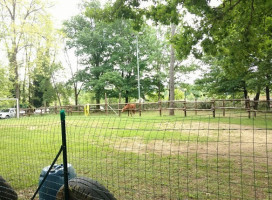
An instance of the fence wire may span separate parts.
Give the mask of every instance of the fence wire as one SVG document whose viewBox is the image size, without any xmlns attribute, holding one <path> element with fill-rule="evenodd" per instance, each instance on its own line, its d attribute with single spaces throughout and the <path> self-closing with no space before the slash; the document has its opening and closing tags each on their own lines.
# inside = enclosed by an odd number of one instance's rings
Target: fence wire
<svg viewBox="0 0 272 200">
<path fill-rule="evenodd" d="M 125 115 L 119 116 L 66 116 L 66 123 L 68 161 L 74 169 L 77 177 L 85 177 L 97 181 L 113 194 L 116 199 L 125 200 L 135 199 L 140 200 L 159 199 L 271 199 L 272 153 L 272 116 L 263 114 L 249 120 L 244 114 L 230 113 L 226 118 L 218 114 L 214 119 L 212 115 L 170 116 L 159 117 L 150 115 L 129 117 Z M 39 178 L 43 169 L 51 164 L 61 145 L 61 133 L 60 120 L 58 116 L 49 115 L 38 117 L 27 117 L 19 119 L 0 120 L 0 174 L 17 193 L 19 199 L 30 199 L 38 186 Z M 44 192 L 50 189 L 58 191 L 61 183 L 53 188 L 45 188 L 39 193 L 40 199 Z M 61 164 L 63 159 L 58 159 L 56 163 Z M 5 194 L 0 192 L 0 200 Z M 53 187 L 50 183 L 45 187 Z"/>
</svg>

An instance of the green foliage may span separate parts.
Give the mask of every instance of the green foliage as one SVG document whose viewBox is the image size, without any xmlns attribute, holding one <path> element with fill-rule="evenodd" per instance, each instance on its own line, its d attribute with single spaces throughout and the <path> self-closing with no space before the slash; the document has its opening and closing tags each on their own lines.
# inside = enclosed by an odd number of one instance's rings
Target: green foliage
<svg viewBox="0 0 272 200">
<path fill-rule="evenodd" d="M 1 84 L 0 91 L 0 98 L 11 97 L 10 91 L 12 86 L 12 85 L 9 79 L 8 80 L 7 69 L 1 66 L 0 67 L 0 86 Z"/>
<path fill-rule="evenodd" d="M 32 95 L 32 102 L 31 102 L 33 106 L 38 107 L 44 106 L 45 102 L 47 106 L 56 99 L 56 92 L 51 82 L 51 78 L 53 74 L 53 73 L 59 66 L 54 63 L 51 63 L 50 59 L 49 50 L 50 49 L 44 48 L 46 49 L 42 49 L 38 52 L 37 59 L 38 61 L 35 69 L 34 70 L 33 86 Z"/>
<path fill-rule="evenodd" d="M 131 19 L 131 24 L 134 30 L 135 30 L 139 31 L 144 23 L 144 17 L 143 19 L 144 10 L 139 8 L 139 4 L 140 5 L 139 1 L 134 0 L 130 1 L 118 0 L 113 3 L 114 4 L 107 3 L 104 9 L 101 8 L 100 5 L 99 1 L 93 0 L 91 0 L 89 3 L 85 4 L 86 11 L 85 12 L 86 16 L 90 18 L 95 19 L 98 21 L 110 22 L 114 22 L 117 19 Z"/>
<path fill-rule="evenodd" d="M 242 93 L 244 92 L 244 88 L 246 87 L 245 83 L 244 74 L 242 77 L 238 76 L 233 77 L 223 71 L 222 67 L 221 67 L 217 65 L 215 60 L 214 59 L 214 64 L 210 61 L 211 66 L 208 71 L 203 74 L 202 78 L 196 80 L 196 85 L 199 89 L 207 94 L 207 96 L 214 96 L 215 94 L 219 96 L 221 95 L 224 96 L 228 96 L 226 95 L 231 94 L 233 95 L 237 93 L 241 95 L 239 96 L 242 97 Z"/>
<path fill-rule="evenodd" d="M 189 1 L 177 0 L 155 1 L 149 8 L 141 6 L 145 1 L 123 0 L 118 0 L 113 3 L 107 5 L 104 10 L 89 9 L 87 15 L 102 21 L 112 22 L 116 19 L 132 19 L 133 23 L 132 28 L 139 30 L 144 24 L 142 20 L 144 16 L 158 23 L 169 25 L 170 23 L 181 24 L 177 33 L 171 41 L 174 45 L 179 59 L 185 59 L 192 54 L 198 59 L 202 59 L 204 63 L 211 66 L 210 73 L 203 76 L 203 79 L 198 81 L 198 87 L 205 90 L 208 95 L 223 95 L 230 94 L 247 97 L 248 92 L 254 92 L 258 93 L 265 88 L 269 91 L 272 80 L 271 61 L 272 37 L 271 33 L 272 27 L 272 19 L 270 15 L 272 4 L 268 0 L 248 1 L 241 1 L 223 0 L 219 6 L 213 8 L 210 4 L 211 0 L 195 0 Z M 182 18 L 187 12 L 195 16 L 193 23 L 186 23 Z M 184 69 L 182 67 L 176 70 Z M 154 75 L 154 79 L 158 78 Z M 269 95 L 267 92 L 267 99 Z"/>
<path fill-rule="evenodd" d="M 92 3 L 86 5 L 86 17 L 82 15 L 76 16 L 64 23 L 64 30 L 68 38 L 67 44 L 69 48 L 75 48 L 78 56 L 82 58 L 81 63 L 85 65 L 85 69 L 78 72 L 75 76 L 76 79 L 84 83 L 85 90 L 94 91 L 97 104 L 106 92 L 109 98 L 118 98 L 120 92 L 127 102 L 131 98 L 138 98 L 137 79 L 137 43 L 139 47 L 139 68 L 141 80 L 141 95 L 152 93 L 160 83 L 162 86 L 163 76 L 157 77 L 156 81 L 153 81 L 151 76 L 146 74 L 150 74 L 153 69 L 149 64 L 160 65 L 163 63 L 161 53 L 163 47 L 156 37 L 156 32 L 147 26 L 143 26 L 141 30 L 142 35 L 133 30 L 133 21 L 129 20 L 116 20 L 109 22 L 100 19 L 99 15 L 94 17 L 95 12 L 99 12 L 99 5 L 92 1 Z M 103 89 L 109 84 L 115 85 L 115 89 L 110 91 Z M 154 70 L 159 71 L 158 67 Z"/>
<path fill-rule="evenodd" d="M 171 23 L 178 24 L 180 19 L 180 15 L 177 9 L 178 3 L 177 5 L 177 1 L 168 0 L 167 2 L 166 0 L 166 4 L 159 1 L 155 5 L 151 6 L 150 10 L 146 12 L 146 16 L 149 18 L 152 18 L 156 23 L 160 22 L 166 25 L 170 25 Z"/>
<path fill-rule="evenodd" d="M 175 100 L 183 100 L 185 96 L 185 95 L 184 91 L 183 91 L 179 89 L 175 89 Z"/>
<path fill-rule="evenodd" d="M 34 0 L 32 1 L 1 1 L 0 5 L 1 13 L 0 28 L 0 38 L 1 46 L 3 46 L 3 51 L 7 59 L 9 72 L 8 74 L 9 78 L 13 85 L 10 89 L 13 96 L 15 96 L 20 99 L 21 93 L 23 93 L 23 101 L 25 101 L 27 95 L 26 78 L 28 75 L 28 80 L 30 80 L 30 67 L 33 63 L 33 55 L 37 48 L 42 48 L 42 42 L 45 38 L 49 41 L 48 33 L 52 31 L 52 24 L 46 12 L 46 7 L 48 6 L 47 1 Z M 24 81 L 21 80 L 24 75 Z M 19 90 L 23 88 L 22 92 Z M 22 72 L 26 72 L 23 75 Z M 23 85 L 21 88 L 21 84 Z"/>
</svg>

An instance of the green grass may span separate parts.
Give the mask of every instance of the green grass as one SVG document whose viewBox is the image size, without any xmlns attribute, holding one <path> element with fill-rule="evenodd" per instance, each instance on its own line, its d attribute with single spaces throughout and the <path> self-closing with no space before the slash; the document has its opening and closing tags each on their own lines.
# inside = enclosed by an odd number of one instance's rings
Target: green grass
<svg viewBox="0 0 272 200">
<path fill-rule="evenodd" d="M 199 116 L 191 115 L 186 118 L 179 114 L 174 117 L 164 116 L 157 116 L 153 113 L 144 113 L 142 117 L 134 116 L 135 117 L 97 116 L 86 117 L 82 116 L 66 116 L 66 123 L 68 154 L 68 162 L 72 164 L 78 176 L 86 176 L 97 180 L 104 185 L 119 199 L 254 199 L 266 199 L 270 198 L 272 171 L 270 167 L 272 145 L 266 142 L 265 138 L 271 139 L 271 117 L 258 116 L 255 120 L 240 116 L 215 118 L 205 115 Z M 19 194 L 19 199 L 29 199 L 37 186 L 42 168 L 51 164 L 61 145 L 61 132 L 59 116 L 37 116 L 28 118 L 0 120 L 0 174 L 9 181 Z M 62 163 L 61 157 L 56 163 Z M 254 135 L 254 145 L 251 139 Z"/>
</svg>

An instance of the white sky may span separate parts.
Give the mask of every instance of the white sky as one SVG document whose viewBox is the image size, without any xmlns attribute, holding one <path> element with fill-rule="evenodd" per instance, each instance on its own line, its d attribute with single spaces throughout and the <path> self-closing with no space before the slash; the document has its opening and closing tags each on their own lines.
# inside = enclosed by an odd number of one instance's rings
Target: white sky
<svg viewBox="0 0 272 200">
<path fill-rule="evenodd" d="M 63 21 L 68 19 L 72 16 L 79 14 L 78 4 L 83 0 L 54 0 L 54 5 L 51 9 L 50 7 L 50 13 L 52 14 L 54 22 L 57 27 L 60 27 Z"/>
</svg>

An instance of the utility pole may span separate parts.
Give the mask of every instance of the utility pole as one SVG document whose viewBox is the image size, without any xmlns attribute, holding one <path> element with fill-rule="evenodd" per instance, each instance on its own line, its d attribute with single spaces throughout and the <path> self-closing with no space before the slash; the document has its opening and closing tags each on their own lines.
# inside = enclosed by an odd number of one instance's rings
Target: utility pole
<svg viewBox="0 0 272 200">
<path fill-rule="evenodd" d="M 139 54 L 138 39 L 138 35 L 136 35 L 136 39 L 137 53 L 136 51 L 137 57 L 137 70 L 138 84 L 138 98 L 140 104 L 140 97 L 141 99 L 140 94 L 140 79 L 139 64 Z"/>
<path fill-rule="evenodd" d="M 171 44 L 171 57 L 170 64 L 169 81 L 169 100 L 170 102 L 169 107 L 170 105 L 169 115 L 174 115 L 174 102 L 175 98 L 174 89 L 174 75 L 175 59 L 175 53 L 173 44 Z M 176 25 L 172 23 L 171 26 L 171 38 L 172 40 L 175 34 L 176 26 Z"/>
</svg>

